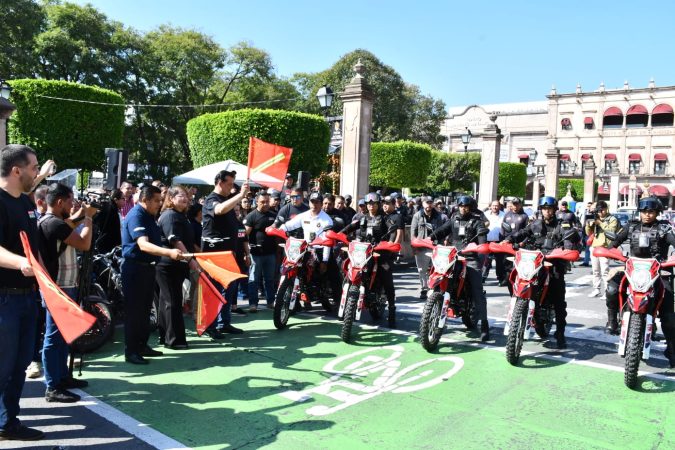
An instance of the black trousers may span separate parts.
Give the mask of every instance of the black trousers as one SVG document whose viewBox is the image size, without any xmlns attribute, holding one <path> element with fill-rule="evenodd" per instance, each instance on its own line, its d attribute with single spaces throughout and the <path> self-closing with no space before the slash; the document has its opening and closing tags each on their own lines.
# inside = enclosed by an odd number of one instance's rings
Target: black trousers
<svg viewBox="0 0 675 450">
<path fill-rule="evenodd" d="M 125 356 L 137 354 L 148 345 L 149 334 L 149 319 L 155 286 L 155 266 L 140 264 L 125 258 L 121 266 L 122 288 L 124 296 L 125 318 Z"/>
<path fill-rule="evenodd" d="M 160 342 L 168 346 L 182 345 L 186 345 L 185 327 L 183 317 L 182 296 L 182 286 L 187 274 L 187 265 L 182 263 L 167 265 L 158 265 L 156 271 L 156 280 L 159 287 L 158 323 Z"/>
<path fill-rule="evenodd" d="M 395 292 L 392 269 L 393 269 L 393 261 L 396 256 L 388 252 L 382 252 L 380 257 L 378 259 L 378 275 L 377 275 L 387 297 L 389 310 L 391 311 L 395 311 Z"/>
<path fill-rule="evenodd" d="M 486 298 L 483 292 L 481 261 L 477 260 L 467 260 L 465 279 L 470 290 L 471 299 L 474 305 L 476 317 L 471 317 L 474 321 L 479 320 L 487 322 L 487 311 Z M 461 266 L 458 262 L 456 265 L 456 270 L 460 270 Z"/>
</svg>

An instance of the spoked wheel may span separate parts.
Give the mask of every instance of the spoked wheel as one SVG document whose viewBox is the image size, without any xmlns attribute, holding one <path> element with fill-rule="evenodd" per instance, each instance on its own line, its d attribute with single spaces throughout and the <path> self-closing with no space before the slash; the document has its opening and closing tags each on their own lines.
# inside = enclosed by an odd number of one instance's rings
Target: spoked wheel
<svg viewBox="0 0 675 450">
<path fill-rule="evenodd" d="M 290 305 L 293 288 L 294 280 L 293 278 L 286 278 L 279 287 L 277 292 L 273 315 L 273 321 L 276 328 L 281 329 L 285 328 L 290 315 Z M 298 304 L 296 300 L 296 305 Z"/>
<path fill-rule="evenodd" d="M 640 361 L 642 357 L 644 335 L 646 323 L 645 316 L 640 314 L 631 314 L 628 328 L 625 358 L 625 368 L 624 383 L 628 388 L 633 389 L 636 387 L 638 379 L 638 372 Z"/>
<path fill-rule="evenodd" d="M 518 298 L 515 303 L 512 315 L 509 332 L 507 339 L 506 350 L 506 357 L 508 362 L 513 365 L 517 365 L 518 359 L 522 349 L 527 318 L 528 310 L 528 301 Z"/>
<path fill-rule="evenodd" d="M 341 331 L 341 338 L 345 343 L 350 343 L 351 339 L 351 332 L 356 313 L 358 301 L 359 292 L 357 287 L 353 286 L 350 287 L 346 301 L 342 326 Z"/>
<path fill-rule="evenodd" d="M 462 322 L 468 330 L 472 330 L 476 328 L 477 324 L 473 317 L 475 317 L 475 307 L 474 302 L 470 300 L 467 300 L 468 306 L 462 316 Z"/>
<path fill-rule="evenodd" d="M 111 312 L 105 303 L 98 301 L 98 297 L 88 297 L 83 305 L 83 309 L 95 317 L 96 321 L 90 329 L 71 344 L 71 347 L 74 353 L 90 353 L 102 347 L 106 341 L 110 338 L 114 330 Z"/>
<path fill-rule="evenodd" d="M 434 351 L 437 347 L 444 329 L 437 326 L 441 317 L 443 302 L 443 297 L 440 292 L 435 291 L 427 298 L 421 319 L 419 332 L 422 345 L 429 352 Z"/>
<path fill-rule="evenodd" d="M 388 303 L 386 295 L 382 288 L 376 295 L 375 300 L 369 304 L 369 311 L 372 318 L 374 322 L 379 321 L 383 317 L 385 309 Z"/>
</svg>

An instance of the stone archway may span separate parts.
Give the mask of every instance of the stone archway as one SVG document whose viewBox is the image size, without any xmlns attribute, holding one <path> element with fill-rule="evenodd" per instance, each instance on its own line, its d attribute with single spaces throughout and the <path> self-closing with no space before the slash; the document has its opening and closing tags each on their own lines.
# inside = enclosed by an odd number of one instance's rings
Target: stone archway
<svg viewBox="0 0 675 450">
<path fill-rule="evenodd" d="M 525 197 L 524 201 L 528 201 L 532 199 L 535 180 L 530 180 L 526 185 L 526 190 Z M 545 186 L 540 182 L 539 181 L 540 189 L 540 195 L 543 196 L 545 191 Z"/>
</svg>

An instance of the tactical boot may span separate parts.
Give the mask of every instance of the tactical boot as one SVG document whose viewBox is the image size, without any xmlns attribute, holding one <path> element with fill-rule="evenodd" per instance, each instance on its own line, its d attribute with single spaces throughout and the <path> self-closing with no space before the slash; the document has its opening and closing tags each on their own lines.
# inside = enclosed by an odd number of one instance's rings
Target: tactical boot
<svg viewBox="0 0 675 450">
<path fill-rule="evenodd" d="M 670 368 L 675 368 L 675 354 L 674 345 L 670 342 L 666 347 L 664 354 L 668 360 Z"/>
<path fill-rule="evenodd" d="M 556 329 L 555 335 L 556 341 L 556 345 L 558 349 L 565 349 L 567 348 L 566 341 L 564 334 L 564 327 L 563 329 L 557 330 Z"/>
<path fill-rule="evenodd" d="M 487 319 L 483 320 L 481 320 L 481 333 L 480 338 L 482 342 L 486 342 L 490 339 L 489 328 L 489 323 Z"/>
<path fill-rule="evenodd" d="M 393 329 L 397 328 L 395 310 L 396 312 L 396 307 L 390 307 L 388 311 L 388 323 L 389 327 Z"/>
<path fill-rule="evenodd" d="M 607 310 L 608 320 L 605 331 L 608 334 L 615 335 L 619 335 L 619 326 L 617 316 L 617 310 L 609 309 Z"/>
</svg>

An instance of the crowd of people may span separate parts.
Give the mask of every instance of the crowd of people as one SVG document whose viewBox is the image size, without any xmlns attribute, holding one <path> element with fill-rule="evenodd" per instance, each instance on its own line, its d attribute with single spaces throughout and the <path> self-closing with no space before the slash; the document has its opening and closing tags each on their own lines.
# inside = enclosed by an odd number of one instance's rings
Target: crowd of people
<svg viewBox="0 0 675 450">
<path fill-rule="evenodd" d="M 256 314 L 263 295 L 267 306 L 273 308 L 282 255 L 278 239 L 265 232 L 271 226 L 310 241 L 330 228 L 362 240 L 402 242 L 406 225 L 410 225 L 410 238 L 444 242 L 461 249 L 472 243 L 518 243 L 548 252 L 557 247 L 581 250 L 585 255 L 582 265 L 592 265 L 594 296 L 606 296 L 608 318 L 607 333 L 618 333 L 618 296 L 622 272 L 610 272 L 607 259 L 591 255 L 592 247 L 617 247 L 627 240 L 632 256 L 667 258 L 669 245 L 675 245 L 675 235 L 670 225 L 656 219 L 661 207 L 657 198 L 639 200 L 640 219 L 622 228 L 603 200 L 572 212 L 567 203 L 548 196 L 540 199 L 535 211 L 526 212 L 520 199 L 514 197 L 493 201 L 485 211 L 479 210 L 472 196 L 462 195 L 449 202 L 444 198 L 421 197 L 407 199 L 400 193 L 371 192 L 362 199 L 302 190 L 288 174 L 282 190 L 251 190 L 248 184 L 235 185 L 236 173 L 222 170 L 215 177 L 212 191 L 201 198 L 196 187 L 168 186 L 159 181 L 136 186 L 125 180 L 98 209 L 87 203 L 78 204 L 71 188 L 61 184 L 41 184 L 54 168 L 51 160 L 40 166 L 34 150 L 24 145 L 9 145 L 0 150 L 0 439 L 39 440 L 43 432 L 23 426 L 18 419 L 19 401 L 26 376 L 37 379 L 44 371 L 45 399 L 50 402 L 78 402 L 79 396 L 68 389 L 84 387 L 88 382 L 72 377 L 67 366 L 69 348 L 40 296 L 33 271 L 21 246 L 20 232 L 26 232 L 32 252 L 40 257 L 53 280 L 74 300 L 78 295 L 79 269 L 76 252 L 88 251 L 107 252 L 121 245 L 125 359 L 129 364 L 148 364 L 148 359 L 164 354 L 150 343 L 149 318 L 156 285 L 159 291 L 158 320 L 159 345 L 174 350 L 188 350 L 183 314 L 196 304 L 194 287 L 201 269 L 190 253 L 232 251 L 245 279 L 222 286 L 213 280 L 227 302 L 205 334 L 216 341 L 244 331 L 232 325 L 232 314 Z M 474 254 L 466 256 L 466 279 L 474 309 L 473 323 L 480 323 L 481 341 L 490 340 L 484 284 L 494 261 L 497 283 L 506 287 L 513 264 L 500 254 L 485 256 Z M 565 348 L 566 305 L 565 298 L 565 274 L 571 269 L 564 263 L 553 263 L 549 292 L 555 311 L 557 348 Z M 388 325 L 396 328 L 396 296 L 392 272 L 397 256 L 383 252 L 379 260 L 379 277 L 388 301 Z M 675 367 L 673 295 L 668 283 L 660 313 L 670 365 Z M 317 265 L 336 296 L 341 292 L 339 264 L 329 248 L 324 248 Z M 415 251 L 422 301 L 427 297 L 430 259 L 422 250 Z M 239 296 L 248 299 L 247 311 L 236 304 Z M 191 288 L 187 297 L 182 285 L 189 279 Z"/>
</svg>

